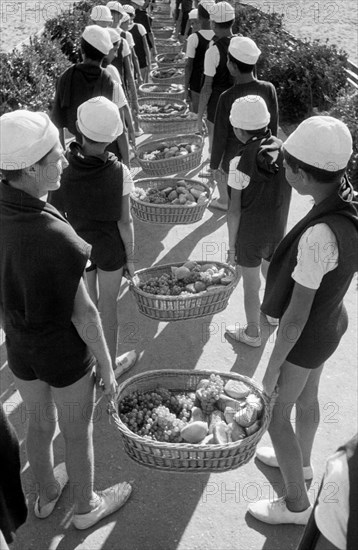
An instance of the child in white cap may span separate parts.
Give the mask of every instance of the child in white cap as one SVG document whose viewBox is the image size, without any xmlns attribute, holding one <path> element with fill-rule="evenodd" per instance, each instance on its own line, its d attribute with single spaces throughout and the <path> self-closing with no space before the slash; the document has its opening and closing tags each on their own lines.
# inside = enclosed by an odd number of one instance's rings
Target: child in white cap
<svg viewBox="0 0 358 550">
<path fill-rule="evenodd" d="M 214 32 L 211 28 L 209 12 L 199 3 L 197 11 L 200 30 L 194 31 L 188 38 L 186 52 L 187 60 L 185 70 L 185 82 L 186 98 L 190 103 L 190 108 L 194 113 L 198 113 L 199 99 L 203 81 L 204 60 L 205 54 L 210 42 L 214 36 Z"/>
<path fill-rule="evenodd" d="M 101 95 L 115 102 L 117 106 L 122 112 L 129 108 L 125 95 L 117 83 L 113 81 L 111 77 L 102 66 L 105 56 L 109 54 L 113 46 L 109 31 L 96 25 L 90 25 L 84 29 L 80 42 L 83 61 L 68 68 L 59 78 L 56 84 L 56 89 L 51 118 L 60 131 L 61 142 L 64 146 L 64 129 L 66 128 L 75 136 L 80 138 L 76 127 L 77 111 L 78 106 L 88 99 Z M 115 153 L 129 167 L 129 150 L 127 133 L 123 132 L 121 136 L 111 145 Z"/>
<path fill-rule="evenodd" d="M 99 26 L 104 28 L 111 27 L 113 23 L 113 18 L 110 10 L 108 6 L 102 5 L 97 5 L 92 8 L 90 15 L 90 19 L 92 23 Z"/>
<path fill-rule="evenodd" d="M 291 194 L 291 189 L 284 176 L 283 159 L 280 140 L 272 136 L 268 127 L 270 115 L 265 102 L 260 96 L 249 95 L 238 99 L 232 105 L 230 118 L 235 134 L 242 144 L 240 152 L 230 163 L 228 182 L 228 192 L 230 197 L 227 218 L 229 240 L 228 263 L 237 264 L 243 277 L 244 303 L 247 325 L 241 328 L 238 324 L 226 327 L 226 333 L 234 339 L 253 347 L 261 347 L 260 316 L 260 271 L 266 276 L 269 263 L 275 249 L 285 233 Z"/>
<path fill-rule="evenodd" d="M 221 2 L 212 5 L 210 2 L 205 1 L 203 5 L 210 15 L 212 23 L 212 27 L 215 33 L 215 42 L 206 50 L 204 61 L 204 73 L 205 79 L 200 94 L 198 113 L 198 132 L 203 133 L 203 117 L 206 110 L 207 116 L 207 124 L 209 140 L 209 152 L 211 152 L 213 136 L 213 132 L 216 108 L 221 93 L 230 88 L 233 84 L 233 79 L 227 67 L 227 53 L 232 34 L 232 28 L 235 18 L 235 9 L 227 2 Z"/>
<path fill-rule="evenodd" d="M 324 364 L 335 351 L 349 323 L 343 299 L 358 267 L 358 202 L 345 173 L 352 151 L 352 138 L 346 124 L 330 116 L 314 116 L 302 122 L 283 144 L 284 164 L 287 181 L 299 194 L 312 196 L 314 204 L 308 214 L 287 234 L 276 250 L 270 264 L 262 308 L 263 312 L 280 319 L 276 341 L 263 378 L 263 386 L 268 395 L 272 395 L 276 387 L 278 394 L 274 402 L 272 419 L 269 428 L 273 448 L 262 448 L 257 451 L 257 457 L 267 465 L 280 468 L 284 483 L 284 497 L 277 500 L 262 500 L 249 505 L 249 512 L 262 521 L 269 523 L 288 523 L 305 524 L 312 510 L 304 481 L 312 478 L 311 454 L 314 438 L 319 422 L 318 387 Z M 289 419 L 295 405 L 295 432 Z"/>
<path fill-rule="evenodd" d="M 218 187 L 219 197 L 211 202 L 211 206 L 223 210 L 227 210 L 228 203 L 227 182 L 230 161 L 237 154 L 240 143 L 235 136 L 233 128 L 229 121 L 229 117 L 232 104 L 238 98 L 247 95 L 258 95 L 264 99 L 270 114 L 269 128 L 275 137 L 278 132 L 278 103 L 275 87 L 269 82 L 257 79 L 255 75 L 256 64 L 261 52 L 253 40 L 247 37 L 235 36 L 230 41 L 227 57 L 227 66 L 234 80 L 233 86 L 221 94 L 217 104 L 213 134 L 213 142 L 210 161 L 210 167 L 213 171 L 213 175 Z"/>
<path fill-rule="evenodd" d="M 147 36 L 147 32 L 144 26 L 140 23 L 135 23 L 134 20 L 136 11 L 134 7 L 130 5 L 124 5 L 124 8 L 130 17 L 130 21 L 127 28 L 131 35 L 132 35 L 135 46 L 134 47 L 138 60 L 140 71 L 141 79 L 144 83 L 148 82 L 149 75 L 149 71 L 151 60 L 149 45 L 146 36 Z"/>
<path fill-rule="evenodd" d="M 133 182 L 128 168 L 106 149 L 123 131 L 122 120 L 114 103 L 103 97 L 95 97 L 79 106 L 77 113 L 77 126 L 81 136 L 81 142 L 71 142 L 67 157 L 70 166 L 64 170 L 60 192 L 61 208 L 78 234 L 92 246 L 91 265 L 85 270 L 90 296 L 99 309 L 102 319 L 104 332 L 113 364 L 116 360 L 118 323 L 117 318 L 117 301 L 124 269 L 128 270 L 130 277 L 134 275 L 133 255 L 134 251 L 134 236 L 133 223 L 130 211 L 129 195 L 134 189 Z M 135 352 L 130 352 L 125 371 L 133 365 L 136 358 Z M 118 361 L 122 364 L 116 371 L 117 376 L 123 373 L 123 357 Z M 56 192 L 51 202 L 57 204 Z"/>
<path fill-rule="evenodd" d="M 111 398 L 115 398 L 117 386 L 107 345 L 103 336 L 101 318 L 87 291 L 83 276 L 91 251 L 90 245 L 77 235 L 66 219 L 47 200 L 48 193 L 59 188 L 61 172 L 67 165 L 57 129 L 45 113 L 20 110 L 5 114 L 0 119 L 1 148 L 0 153 L 0 169 L 3 177 L 0 186 L 0 215 L 1 221 L 0 244 L 0 321 L 6 335 L 7 359 L 25 408 L 30 411 L 36 403 L 40 412 L 46 410 L 49 414 L 29 414 L 26 441 L 27 455 L 37 493 L 33 511 L 37 518 L 45 519 L 53 512 L 67 482 L 71 485 L 71 502 L 74 506 L 73 524 L 79 529 L 86 529 L 123 506 L 131 494 L 131 486 L 124 481 L 98 493 L 94 492 L 93 419 L 95 396 L 94 369 L 103 380 L 105 393 Z M 53 443 L 57 425 L 56 416 L 65 442 L 66 460 L 55 467 Z M 90 326 L 97 327 L 95 339 L 87 330 Z"/>
<path fill-rule="evenodd" d="M 146 37 L 151 55 L 151 59 L 153 60 L 157 54 L 155 39 L 152 30 L 152 17 L 149 16 L 147 12 L 147 8 L 149 4 L 149 0 L 132 0 L 131 4 L 134 6 L 135 10 L 134 23 L 143 25 L 146 31 Z"/>
</svg>

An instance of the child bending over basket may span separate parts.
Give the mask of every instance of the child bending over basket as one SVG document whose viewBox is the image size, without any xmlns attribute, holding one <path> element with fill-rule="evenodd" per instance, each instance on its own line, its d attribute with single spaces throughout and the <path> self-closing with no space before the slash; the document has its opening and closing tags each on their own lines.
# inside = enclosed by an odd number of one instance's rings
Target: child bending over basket
<svg viewBox="0 0 358 550">
<path fill-rule="evenodd" d="M 263 312 L 280 319 L 277 337 L 263 380 L 264 389 L 270 396 L 277 385 L 278 396 L 275 402 L 269 431 L 274 448 L 262 448 L 257 451 L 257 457 L 267 465 L 280 468 L 284 480 L 285 496 L 277 500 L 263 500 L 250 505 L 249 510 L 256 518 L 267 523 L 285 523 L 306 524 L 312 510 L 304 481 L 312 478 L 311 453 L 319 417 L 318 388 L 324 363 L 333 354 L 348 326 L 348 319 L 343 300 L 358 265 L 358 204 L 352 188 L 344 173 L 352 152 L 352 139 L 346 124 L 330 116 L 314 116 L 302 122 L 284 143 L 284 164 L 287 181 L 299 194 L 312 196 L 314 203 L 312 209 L 286 236 L 276 250 L 270 264 L 262 308 Z M 294 404 L 296 408 L 295 433 L 291 424 L 290 417 Z"/>
<path fill-rule="evenodd" d="M 265 278 L 269 262 L 276 247 L 284 235 L 286 227 L 291 194 L 291 189 L 284 176 L 283 161 L 281 148 L 282 142 L 272 135 L 268 127 L 270 116 L 266 103 L 261 96 L 249 95 L 237 99 L 232 105 L 230 119 L 235 135 L 241 143 L 239 156 L 234 157 L 230 163 L 228 182 L 228 192 L 230 199 L 227 219 L 229 240 L 228 263 L 238 265 L 243 278 L 244 296 L 244 305 L 247 322 L 246 328 L 235 325 L 226 327 L 226 332 L 234 339 L 254 347 L 261 347 L 260 320 L 260 270 Z M 268 318 L 269 322 L 275 323 L 274 319 Z"/>
<path fill-rule="evenodd" d="M 106 147 L 123 132 L 123 125 L 117 108 L 113 102 L 103 97 L 95 97 L 79 106 L 77 113 L 77 129 L 82 136 L 82 143 L 72 142 L 67 153 L 68 167 L 63 171 L 60 190 L 53 194 L 52 203 L 64 212 L 77 233 L 92 246 L 90 265 L 86 270 L 87 283 L 91 300 L 97 305 L 101 315 L 104 333 L 112 360 L 117 366 L 115 373 L 117 377 L 134 365 L 137 357 L 136 352 L 132 351 L 116 358 L 118 325 L 117 314 L 117 301 L 124 269 L 133 277 L 134 273 L 134 235 L 133 222 L 130 210 L 130 194 L 135 188 L 128 168 L 117 160 L 115 155 L 106 151 Z"/>
</svg>

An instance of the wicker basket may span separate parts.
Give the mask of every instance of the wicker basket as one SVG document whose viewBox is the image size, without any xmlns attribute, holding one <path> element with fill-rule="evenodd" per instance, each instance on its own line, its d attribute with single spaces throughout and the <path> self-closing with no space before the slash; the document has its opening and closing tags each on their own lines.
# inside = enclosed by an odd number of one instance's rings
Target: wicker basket
<svg viewBox="0 0 358 550">
<path fill-rule="evenodd" d="M 195 134 L 181 134 L 183 135 L 169 136 L 160 140 L 152 140 L 139 145 L 136 150 L 138 162 L 145 173 L 146 172 L 149 176 L 160 177 L 191 170 L 195 168 L 200 164 L 204 143 L 203 137 Z M 197 151 L 184 156 L 171 157 L 171 158 L 155 160 L 145 160 L 141 158 L 141 153 L 155 151 L 163 142 L 171 146 L 177 145 L 179 143 L 184 142 L 184 140 L 199 146 Z"/>
<path fill-rule="evenodd" d="M 164 119 L 158 119 L 156 114 L 151 115 L 147 114 L 146 115 L 138 114 L 138 119 L 141 127 L 145 133 L 152 134 L 179 134 L 195 132 L 197 128 L 197 118 L 192 118 L 192 113 L 189 118 L 180 118 L 180 114 L 188 114 L 188 106 L 184 100 L 172 100 L 170 96 L 165 99 L 153 97 L 149 97 L 147 98 L 139 98 L 138 103 L 140 108 L 140 104 L 158 104 L 162 103 L 164 105 L 171 103 L 174 101 L 185 107 L 178 115 L 171 115 Z"/>
<path fill-rule="evenodd" d="M 224 268 L 233 275 L 233 281 L 227 285 L 217 285 L 221 287 L 199 293 L 181 296 L 169 296 L 153 295 L 143 291 L 136 285 L 132 283 L 130 287 L 136 300 L 140 312 L 144 315 L 157 320 L 166 322 L 184 320 L 202 317 L 208 315 L 212 315 L 224 310 L 227 306 L 230 297 L 238 281 L 238 277 L 234 268 L 226 264 L 215 262 L 218 268 Z M 164 274 L 171 274 L 171 267 L 179 267 L 183 265 L 183 262 L 179 263 L 161 265 L 136 271 L 137 280 L 141 283 L 145 282 L 154 277 L 159 277 Z M 203 265 L 208 262 L 198 261 L 198 264 Z"/>
<path fill-rule="evenodd" d="M 170 16 L 171 7 L 170 4 L 166 3 L 158 3 L 160 4 L 155 3 L 153 9 L 153 14 L 156 19 L 158 15 L 161 16 L 166 17 Z"/>
<path fill-rule="evenodd" d="M 162 53 L 163 54 L 159 54 L 155 57 L 155 61 L 157 62 L 159 68 L 164 67 L 170 67 L 181 68 L 185 68 L 186 63 L 186 59 L 185 57 L 181 59 L 176 59 L 177 54 L 175 53 L 168 54 Z"/>
<path fill-rule="evenodd" d="M 135 185 L 145 190 L 149 188 L 162 189 L 175 185 L 177 181 L 185 179 L 185 181 L 192 183 L 199 183 L 206 191 L 208 199 L 206 204 L 189 206 L 183 205 L 161 204 L 148 203 L 143 201 L 132 195 L 130 196 L 132 210 L 136 217 L 142 221 L 161 224 L 185 224 L 194 223 L 202 219 L 204 213 L 210 198 L 211 192 L 210 187 L 198 180 L 182 178 L 147 178 L 135 180 Z"/>
<path fill-rule="evenodd" d="M 179 73 L 174 75 L 175 76 L 170 76 L 167 78 L 158 78 L 153 75 L 154 72 L 158 70 L 159 69 L 154 69 L 150 71 L 149 75 L 151 80 L 154 84 L 158 84 L 162 83 L 166 84 L 170 84 L 174 83 L 183 84 L 185 83 L 185 73 L 184 68 L 180 67 L 178 67 Z M 167 67 L 163 67 L 163 69 L 169 68 Z M 174 68 L 176 68 L 175 65 Z M 161 69 L 160 67 L 159 70 Z"/>
<path fill-rule="evenodd" d="M 184 100 L 185 94 L 184 88 L 181 84 L 177 92 L 171 93 L 167 91 L 163 91 L 168 89 L 168 84 L 161 83 L 159 84 L 156 83 L 155 86 L 164 90 L 162 91 L 151 91 L 151 88 L 153 88 L 153 83 L 147 83 L 139 86 L 138 91 L 138 95 L 141 97 L 150 97 L 148 96 L 154 97 L 157 99 L 161 98 L 175 100 Z"/>
<path fill-rule="evenodd" d="M 171 43 L 168 41 L 163 41 L 157 40 L 156 43 L 156 47 L 158 52 L 161 53 L 177 53 L 181 51 L 183 46 L 181 43 Z"/>
<path fill-rule="evenodd" d="M 193 392 L 201 380 L 209 377 L 212 373 L 219 374 L 225 383 L 230 380 L 236 380 L 241 381 L 248 385 L 253 393 L 260 397 L 264 405 L 264 409 L 261 418 L 261 425 L 258 431 L 252 435 L 238 441 L 221 445 L 207 445 L 180 443 L 170 443 L 154 441 L 134 434 L 119 418 L 114 405 L 110 406 L 109 411 L 121 435 L 124 445 L 125 452 L 135 461 L 145 466 L 166 471 L 189 473 L 187 472 L 222 472 L 234 469 L 244 465 L 253 457 L 258 443 L 267 429 L 271 418 L 271 407 L 269 398 L 263 391 L 261 386 L 254 380 L 242 375 L 205 370 L 167 370 L 155 370 L 140 374 L 130 378 L 119 387 L 118 401 L 137 390 L 142 391 L 153 391 L 159 386 L 175 391 Z"/>
<path fill-rule="evenodd" d="M 173 32 L 173 27 L 171 27 L 167 26 L 169 27 L 164 27 L 161 29 L 157 29 L 155 32 L 155 38 L 159 40 L 168 39 L 172 36 Z"/>
<path fill-rule="evenodd" d="M 152 23 L 152 29 L 155 36 L 156 31 L 161 29 L 164 27 L 169 26 L 173 26 L 174 23 L 172 18 L 168 17 L 168 15 L 167 14 L 167 18 L 154 19 Z"/>
</svg>

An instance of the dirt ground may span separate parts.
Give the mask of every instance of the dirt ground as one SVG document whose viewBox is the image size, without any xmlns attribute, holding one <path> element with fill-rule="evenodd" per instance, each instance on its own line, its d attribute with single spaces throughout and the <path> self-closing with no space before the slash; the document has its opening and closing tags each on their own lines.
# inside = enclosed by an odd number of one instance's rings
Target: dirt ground
<svg viewBox="0 0 358 550">
<path fill-rule="evenodd" d="M 20 528 L 12 550 L 259 550 L 295 550 L 303 529 L 297 526 L 271 526 L 258 522 L 247 513 L 247 505 L 252 501 L 273 496 L 272 483 L 278 495 L 282 493 L 282 480 L 279 470 L 266 467 L 255 460 L 240 468 L 224 473 L 170 473 L 144 467 L 133 461 L 125 454 L 119 432 L 106 413 L 104 399 L 98 404 L 94 429 L 95 459 L 95 487 L 100 489 L 122 480 L 132 481 L 134 488 L 132 498 L 123 509 L 86 531 L 77 531 L 71 524 L 72 503 L 67 486 L 54 512 L 47 520 L 39 520 L 33 515 L 34 488 L 23 442 L 28 411 L 24 411 L 7 366 L 5 350 L 2 342 L 1 353 L 1 398 L 21 440 L 24 487 L 29 501 L 29 513 L 27 523 Z M 263 346 L 257 349 L 226 340 L 224 333 L 225 325 L 237 322 L 244 323 L 242 284 L 236 288 L 227 309 L 221 313 L 200 319 L 170 323 L 157 322 L 141 315 L 125 283 L 118 308 L 120 320 L 120 351 L 136 348 L 140 353 L 140 360 L 128 376 L 154 369 L 209 369 L 225 373 L 230 371 L 252 376 L 260 382 L 274 343 L 274 330 L 262 318 Z M 309 491 L 312 499 L 316 494 L 327 456 L 355 433 L 357 422 L 357 280 L 353 280 L 346 298 L 350 324 L 338 350 L 326 365 L 321 384 L 320 398 L 322 415 L 316 438 L 313 457 L 315 475 Z M 138 269 L 151 265 L 191 259 L 224 261 L 227 237 L 225 214 L 208 209 L 200 222 L 186 226 L 154 225 L 135 220 Z M 310 200 L 294 193 L 290 211 L 289 228 L 310 209 Z M 58 433 L 55 440 L 55 463 L 64 459 L 64 442 Z M 269 436 L 265 434 L 261 443 L 269 444 Z M 208 158 L 206 148 L 202 159 Z"/>
</svg>

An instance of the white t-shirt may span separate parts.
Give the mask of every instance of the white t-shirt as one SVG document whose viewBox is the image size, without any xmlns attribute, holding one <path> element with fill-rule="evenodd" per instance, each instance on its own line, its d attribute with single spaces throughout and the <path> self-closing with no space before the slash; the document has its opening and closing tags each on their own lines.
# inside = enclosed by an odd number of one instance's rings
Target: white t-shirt
<svg viewBox="0 0 358 550">
<path fill-rule="evenodd" d="M 347 528 L 349 513 L 349 474 L 346 453 L 343 451 L 338 451 L 327 460 L 326 471 L 323 481 L 323 485 L 315 511 L 315 518 L 318 529 L 323 535 L 329 541 L 340 550 L 346 550 L 347 544 Z"/>
<path fill-rule="evenodd" d="M 194 58 L 195 56 L 197 47 L 199 43 L 199 39 L 198 38 L 197 33 L 192 33 L 188 38 L 187 40 L 186 55 L 188 58 Z M 200 30 L 199 32 L 206 40 L 210 40 L 212 39 L 214 35 L 214 31 L 210 29 L 203 29 L 205 30 Z"/>
<path fill-rule="evenodd" d="M 147 33 L 146 29 L 145 28 L 142 24 L 138 23 L 134 23 L 137 25 L 138 29 L 139 32 L 142 37 L 146 35 Z M 134 26 L 132 25 L 133 26 L 129 27 L 130 29 Z"/>
<path fill-rule="evenodd" d="M 124 196 L 134 192 L 135 189 L 133 180 L 130 172 L 127 166 L 123 164 L 122 163 L 123 171 L 123 189 L 122 196 Z"/>
<path fill-rule="evenodd" d="M 127 40 L 123 38 L 121 38 L 121 39 L 123 43 L 122 52 L 122 56 L 125 57 L 131 54 L 131 50 L 129 44 Z"/>
<path fill-rule="evenodd" d="M 236 156 L 231 160 L 229 165 L 228 184 L 231 188 L 238 190 L 243 190 L 249 185 L 251 177 L 237 169 L 241 156 Z"/>
<path fill-rule="evenodd" d="M 124 31 L 126 36 L 126 41 L 127 41 L 129 46 L 131 49 L 134 48 L 135 43 L 132 35 L 129 31 Z"/>
<path fill-rule="evenodd" d="M 116 67 L 115 67 L 111 64 L 109 64 L 105 69 L 107 72 L 115 82 L 117 82 L 122 85 L 122 80 L 120 75 L 119 72 Z"/>
<path fill-rule="evenodd" d="M 298 246 L 297 263 L 291 277 L 298 283 L 307 288 L 318 290 L 324 275 L 337 267 L 339 254 L 337 241 L 335 235 L 327 224 L 323 223 L 319 223 L 308 228 L 301 237 Z"/>
<path fill-rule="evenodd" d="M 113 95 L 112 100 L 118 107 L 119 109 L 123 107 L 128 104 L 123 88 L 121 78 L 117 68 L 110 64 L 105 69 L 112 79 L 114 83 Z"/>
<path fill-rule="evenodd" d="M 216 70 L 219 65 L 220 61 L 220 54 L 218 49 L 216 45 L 211 45 L 206 51 L 204 61 L 204 76 L 214 77 L 216 73 Z"/>
</svg>

